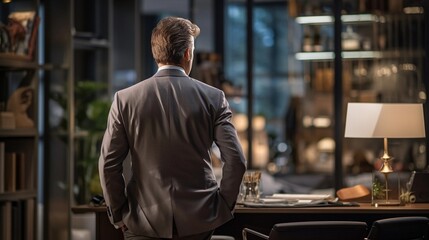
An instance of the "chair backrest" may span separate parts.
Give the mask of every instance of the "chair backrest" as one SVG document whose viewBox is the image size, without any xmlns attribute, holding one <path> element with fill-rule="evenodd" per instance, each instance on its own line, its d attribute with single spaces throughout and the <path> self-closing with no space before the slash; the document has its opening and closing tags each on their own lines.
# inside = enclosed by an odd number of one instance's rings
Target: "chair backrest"
<svg viewBox="0 0 429 240">
<path fill-rule="evenodd" d="M 363 240 L 367 233 L 367 225 L 365 222 L 349 221 L 309 221 L 305 222 L 301 222 L 279 223 L 274 225 L 270 233 L 269 238 L 271 240 L 285 240 L 289 239 L 298 240 L 342 240 L 346 239 L 351 240 Z"/>
<path fill-rule="evenodd" d="M 407 240 L 428 239 L 428 234 L 429 220 L 427 217 L 413 216 L 408 217 L 401 217 L 389 218 L 378 220 L 373 223 L 367 238 L 369 240 Z"/>
</svg>

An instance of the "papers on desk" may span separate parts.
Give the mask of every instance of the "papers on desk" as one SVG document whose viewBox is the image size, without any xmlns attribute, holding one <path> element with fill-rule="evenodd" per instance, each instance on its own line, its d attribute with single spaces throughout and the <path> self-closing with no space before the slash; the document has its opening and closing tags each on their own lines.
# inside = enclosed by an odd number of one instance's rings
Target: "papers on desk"
<svg viewBox="0 0 429 240">
<path fill-rule="evenodd" d="M 280 199 L 272 198 L 260 198 L 259 201 L 261 203 L 269 204 L 270 203 L 283 203 L 287 202 L 287 200 L 279 198 Z"/>
<path fill-rule="evenodd" d="M 289 201 L 291 201 L 314 200 L 327 200 L 332 199 L 332 196 L 328 194 L 274 194 L 271 196 L 267 196 L 267 198 L 272 199 L 281 199 Z"/>
<path fill-rule="evenodd" d="M 305 201 L 305 200 L 294 202 L 277 202 L 265 203 L 258 201 L 260 202 L 244 202 L 243 205 L 245 207 L 266 208 L 295 208 L 316 207 L 342 207 L 355 206 L 359 206 L 359 204 L 354 202 L 341 202 L 335 199 L 336 200 L 309 200 Z"/>
<path fill-rule="evenodd" d="M 332 198 L 332 196 L 328 194 L 275 194 L 261 198 L 256 202 L 243 202 L 243 205 L 247 207 L 314 207 L 337 206 L 356 206 L 359 204 L 353 203 L 338 202 L 338 198 Z"/>
</svg>

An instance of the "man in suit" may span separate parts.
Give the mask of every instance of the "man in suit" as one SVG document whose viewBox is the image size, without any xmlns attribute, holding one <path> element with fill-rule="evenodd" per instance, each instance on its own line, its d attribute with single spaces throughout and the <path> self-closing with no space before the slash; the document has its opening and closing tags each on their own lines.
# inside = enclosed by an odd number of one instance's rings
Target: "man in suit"
<svg viewBox="0 0 429 240">
<path fill-rule="evenodd" d="M 194 41 L 200 31 L 198 26 L 183 18 L 168 17 L 161 20 L 152 32 L 151 44 L 153 56 L 158 66 L 158 72 L 148 79 L 116 93 L 109 113 L 106 131 L 102 143 L 99 164 L 100 178 L 110 221 L 118 228 L 122 229 L 126 239 L 210 239 L 214 229 L 232 219 L 234 206 L 238 195 L 242 177 L 246 169 L 245 160 L 235 129 L 231 121 L 232 113 L 223 92 L 188 76 L 191 70 L 194 52 Z M 223 164 L 221 181 L 218 186 L 211 164 L 210 150 L 213 142 L 219 147 Z M 123 177 L 123 162 L 128 154 L 131 159 L 131 169 L 132 175 L 127 185 Z"/>
</svg>

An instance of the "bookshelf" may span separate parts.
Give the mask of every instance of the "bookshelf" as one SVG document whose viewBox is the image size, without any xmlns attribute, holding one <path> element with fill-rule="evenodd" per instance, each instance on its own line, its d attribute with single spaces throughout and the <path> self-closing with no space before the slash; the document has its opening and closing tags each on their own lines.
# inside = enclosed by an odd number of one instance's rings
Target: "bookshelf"
<svg viewBox="0 0 429 240">
<path fill-rule="evenodd" d="M 139 1 L 103 0 L 67 0 L 63 1 L 49 0 L 45 4 L 47 19 L 45 26 L 46 32 L 46 61 L 55 68 L 46 72 L 49 83 L 45 88 L 46 115 L 51 121 L 45 123 L 47 139 L 44 150 L 46 154 L 44 167 L 45 177 L 45 200 L 44 239 L 71 239 L 75 229 L 82 230 L 82 224 L 75 219 L 82 217 L 71 212 L 71 207 L 89 203 L 93 195 L 100 194 L 97 163 L 99 154 L 99 144 L 105 128 L 105 122 L 113 94 L 119 89 L 135 83 L 141 74 L 138 69 L 140 20 Z M 126 78 L 130 72 L 134 79 Z"/>
<path fill-rule="evenodd" d="M 40 136 L 38 127 L 39 111 L 38 97 L 40 85 L 38 77 L 39 65 L 35 59 L 37 55 L 36 50 L 40 18 L 38 14 L 38 1 L 32 0 L 24 0 L 0 4 L 0 22 L 5 25 L 0 30 L 1 37 L 0 52 L 0 239 L 8 240 L 17 239 L 31 240 L 36 239 L 37 231 L 38 176 L 39 155 L 38 148 Z"/>
</svg>

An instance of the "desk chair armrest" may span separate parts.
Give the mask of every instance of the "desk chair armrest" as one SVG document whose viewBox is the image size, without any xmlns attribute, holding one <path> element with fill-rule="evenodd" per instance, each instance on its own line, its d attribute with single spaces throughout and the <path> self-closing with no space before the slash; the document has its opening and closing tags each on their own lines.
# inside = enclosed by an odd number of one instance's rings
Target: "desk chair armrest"
<svg viewBox="0 0 429 240">
<path fill-rule="evenodd" d="M 270 237 L 266 235 L 256 231 L 248 228 L 244 228 L 242 231 L 243 240 L 247 240 L 247 233 L 250 233 L 254 235 L 263 239 L 268 240 L 269 238 Z"/>
</svg>

